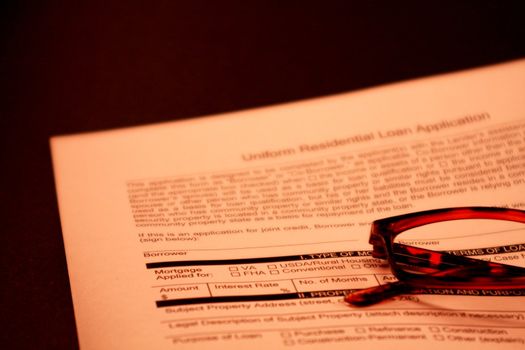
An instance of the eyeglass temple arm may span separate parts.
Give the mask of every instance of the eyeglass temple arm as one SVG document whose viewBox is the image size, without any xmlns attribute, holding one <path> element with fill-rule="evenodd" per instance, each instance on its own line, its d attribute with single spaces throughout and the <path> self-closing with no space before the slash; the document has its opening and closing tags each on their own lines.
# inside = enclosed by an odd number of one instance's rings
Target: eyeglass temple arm
<svg viewBox="0 0 525 350">
<path fill-rule="evenodd" d="M 525 269 L 521 267 L 495 262 L 467 257 L 468 256 L 455 255 L 448 252 L 430 250 L 423 248 L 405 245 L 399 243 L 395 243 L 395 249 L 394 253 L 396 262 L 401 263 L 407 263 L 416 258 L 422 261 L 427 261 L 430 268 L 431 267 L 443 271 L 447 271 L 451 268 L 458 267 L 470 267 L 489 268 L 501 274 L 503 272 L 511 274 L 519 273 L 523 274 Z M 404 254 L 402 253 L 406 251 L 409 253 Z"/>
<path fill-rule="evenodd" d="M 447 263 L 444 270 L 438 270 L 428 275 L 432 277 L 440 277 L 440 278 L 479 271 L 486 271 L 488 267 L 493 273 L 501 275 L 519 273 L 523 274 L 525 269 L 518 267 L 460 256 L 456 256 L 445 252 L 434 251 L 415 247 L 409 247 L 420 255 L 426 255 L 433 256 L 433 260 L 441 262 L 446 261 Z M 345 301 L 353 305 L 360 306 L 364 306 L 371 305 L 392 297 L 409 292 L 414 286 L 410 283 L 405 283 L 401 281 L 395 282 L 368 288 L 345 295 Z M 387 259 L 387 254 L 382 245 L 374 244 L 374 248 L 372 256 L 381 259 Z M 405 262 L 412 257 L 400 255 L 395 258 L 401 260 L 407 260 L 399 262 Z M 398 244 L 398 247 L 407 247 L 404 245 Z M 371 242 L 373 245 L 374 241 L 371 237 Z"/>
<path fill-rule="evenodd" d="M 422 281 L 415 281 L 409 282 L 398 281 L 360 290 L 346 295 L 344 299 L 347 303 L 357 306 L 367 306 L 372 305 L 389 298 L 407 293 L 417 288 L 425 288 L 428 282 Z M 485 264 L 477 264 L 479 265 L 461 266 L 429 274 L 429 278 L 436 277 L 442 279 L 448 277 L 452 278 L 460 275 L 475 276 L 486 273 L 488 268 L 492 271 L 485 277 L 481 277 L 483 283 L 491 280 L 490 273 L 504 273 L 508 270 L 497 271 L 498 267 Z M 497 289 L 519 288 L 525 286 L 525 276 L 522 274 L 525 269 L 517 267 L 511 272 L 521 272 L 517 279 L 510 280 L 503 283 L 498 281 Z M 472 282 L 437 281 L 437 283 L 429 283 L 435 288 L 448 288 L 453 287 L 468 288 L 474 287 L 476 283 L 481 283 L 475 279 Z M 492 270 L 496 267 L 496 271 Z"/>
<path fill-rule="evenodd" d="M 521 268 L 505 264 L 489 261 L 479 259 L 475 259 L 468 257 L 459 255 L 455 255 L 451 253 L 425 249 L 423 248 L 405 245 L 400 243 L 396 243 L 396 246 L 405 249 L 409 248 L 412 252 L 412 255 L 428 255 L 433 257 L 432 261 L 438 261 L 457 266 L 468 266 L 485 264 L 494 267 L 499 267 L 511 270 L 520 269 Z M 379 235 L 372 233 L 368 242 L 373 246 L 372 257 L 379 259 L 386 260 L 388 259 L 388 253 L 384 246 L 383 240 Z M 403 259 L 406 257 L 396 255 L 396 259 Z"/>
</svg>

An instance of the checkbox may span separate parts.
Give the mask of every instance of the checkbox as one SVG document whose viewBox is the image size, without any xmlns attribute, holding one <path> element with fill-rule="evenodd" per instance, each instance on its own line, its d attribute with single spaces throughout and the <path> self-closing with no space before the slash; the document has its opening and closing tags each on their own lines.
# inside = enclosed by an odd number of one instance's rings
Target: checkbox
<svg viewBox="0 0 525 350">
<path fill-rule="evenodd" d="M 238 267 L 234 266 L 230 266 L 229 269 L 231 271 L 238 271 Z"/>
<path fill-rule="evenodd" d="M 281 332 L 280 334 L 282 338 L 290 338 L 292 337 L 292 333 L 288 332 Z"/>
<path fill-rule="evenodd" d="M 361 269 L 361 265 L 357 264 L 352 264 L 351 267 L 353 269 Z"/>
<path fill-rule="evenodd" d="M 279 274 L 279 271 L 277 270 L 270 270 L 270 272 L 269 270 L 270 274 L 275 275 Z"/>
<path fill-rule="evenodd" d="M 277 269 L 277 265 L 273 264 L 269 264 L 271 265 L 267 265 L 267 268 L 271 270 L 272 269 Z"/>
<path fill-rule="evenodd" d="M 355 329 L 355 332 L 358 333 L 366 333 L 366 329 L 364 328 L 359 327 Z"/>
<path fill-rule="evenodd" d="M 437 333 L 441 332 L 440 331 L 440 328 L 438 327 L 433 326 L 429 327 L 430 332 Z"/>
<path fill-rule="evenodd" d="M 295 344 L 296 343 L 292 340 L 285 340 L 284 343 L 285 346 L 294 346 Z"/>
<path fill-rule="evenodd" d="M 239 277 L 241 276 L 240 272 L 231 272 L 231 276 L 234 277 Z"/>
<path fill-rule="evenodd" d="M 434 335 L 434 339 L 438 341 L 444 341 L 445 339 L 443 335 Z"/>
</svg>

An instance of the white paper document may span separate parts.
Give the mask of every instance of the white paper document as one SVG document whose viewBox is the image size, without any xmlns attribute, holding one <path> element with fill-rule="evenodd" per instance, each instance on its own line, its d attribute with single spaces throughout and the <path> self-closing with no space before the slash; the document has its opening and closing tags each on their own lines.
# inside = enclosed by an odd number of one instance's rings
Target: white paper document
<svg viewBox="0 0 525 350">
<path fill-rule="evenodd" d="M 61 220 L 81 349 L 347 349 L 355 347 L 366 349 L 525 349 L 525 289 L 503 290 L 429 289 L 417 294 L 402 295 L 370 307 L 354 307 L 342 302 L 346 292 L 395 281 L 387 262 L 373 258 L 368 240 L 372 220 L 427 209 L 462 206 L 489 206 L 525 208 L 525 60 L 316 99 L 183 121 L 82 134 L 52 137 L 51 144 Z M 472 239 L 472 247 L 483 259 L 525 267 L 525 234 L 521 243 L 501 244 L 497 255 L 489 250 L 481 235 Z"/>
</svg>

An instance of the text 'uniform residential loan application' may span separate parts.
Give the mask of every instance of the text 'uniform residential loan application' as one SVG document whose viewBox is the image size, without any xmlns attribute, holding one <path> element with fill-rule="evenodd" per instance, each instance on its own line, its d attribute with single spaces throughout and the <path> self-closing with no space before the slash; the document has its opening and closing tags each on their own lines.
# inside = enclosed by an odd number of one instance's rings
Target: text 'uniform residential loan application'
<svg viewBox="0 0 525 350">
<path fill-rule="evenodd" d="M 499 206 L 525 209 L 525 60 L 317 99 L 190 120 L 52 138 L 51 143 L 61 219 L 81 349 L 326 349 L 347 349 L 353 345 L 371 349 L 525 349 L 525 290 L 500 291 L 488 290 L 427 289 L 420 294 L 403 295 L 371 307 L 353 307 L 342 302 L 346 292 L 395 281 L 385 262 L 372 258 L 368 238 L 371 220 L 420 210 L 459 206 Z M 507 245 L 505 251 L 492 256 L 480 237 L 472 239 L 473 249 L 484 252 L 484 259 L 525 266 L 525 244 Z"/>
</svg>

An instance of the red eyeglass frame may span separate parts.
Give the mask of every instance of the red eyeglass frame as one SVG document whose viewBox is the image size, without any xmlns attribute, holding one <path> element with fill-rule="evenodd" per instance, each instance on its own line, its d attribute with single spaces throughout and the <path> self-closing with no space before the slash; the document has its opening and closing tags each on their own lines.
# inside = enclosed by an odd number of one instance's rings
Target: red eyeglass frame
<svg viewBox="0 0 525 350">
<path fill-rule="evenodd" d="M 449 253 L 408 246 L 394 242 L 395 237 L 407 230 L 429 224 L 446 221 L 469 219 L 490 219 L 511 221 L 525 223 L 525 210 L 490 207 L 456 207 L 430 210 L 406 214 L 377 220 L 372 223 L 369 243 L 373 245 L 372 256 L 379 259 L 387 260 L 398 282 L 391 283 L 361 290 L 347 295 L 344 301 L 357 306 L 369 305 L 393 296 L 410 292 L 419 288 L 501 289 L 514 289 L 525 288 L 525 268 L 453 255 Z M 401 266 L 412 258 L 416 258 L 423 255 L 427 266 L 428 274 L 409 273 Z"/>
</svg>

